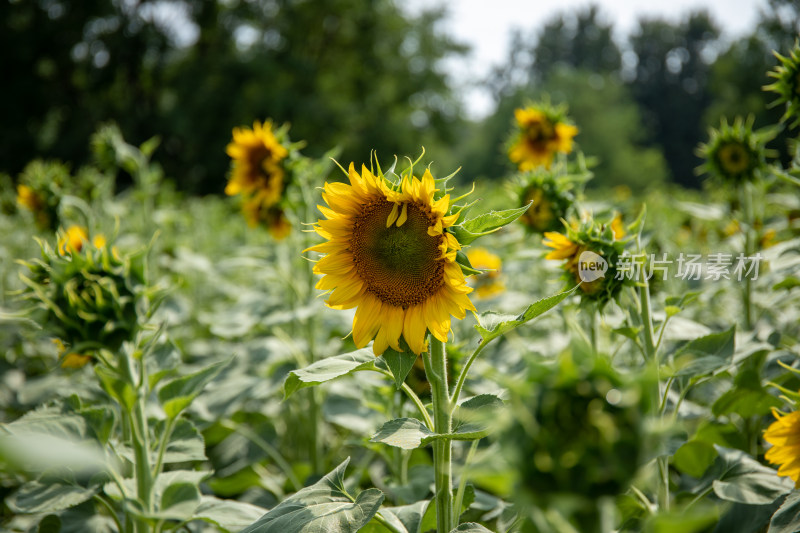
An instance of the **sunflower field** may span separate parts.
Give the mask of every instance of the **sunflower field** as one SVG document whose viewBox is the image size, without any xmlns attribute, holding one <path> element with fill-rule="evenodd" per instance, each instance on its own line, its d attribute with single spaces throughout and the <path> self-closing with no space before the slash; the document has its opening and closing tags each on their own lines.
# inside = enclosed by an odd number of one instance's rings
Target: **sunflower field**
<svg viewBox="0 0 800 533">
<path fill-rule="evenodd" d="M 439 141 L 408 154 L 363 153 L 360 159 L 343 158 L 341 146 L 312 146 L 287 123 L 260 115 L 225 132 L 227 144 L 210 146 L 228 166 L 216 195 L 186 194 L 159 161 L 160 137 L 133 143 L 116 123 L 104 123 L 82 141 L 91 157 L 79 168 L 54 159 L 34 158 L 17 174 L 0 174 L 0 528 L 8 532 L 477 533 L 800 533 L 800 307 L 800 43 L 776 53 L 763 90 L 779 113 L 774 123 L 756 126 L 752 115 L 722 119 L 695 148 L 703 189 L 654 182 L 652 187 L 592 186 L 604 155 L 587 151 L 570 101 L 532 96 L 504 116 L 503 170 L 492 181 L 454 165 Z"/>
</svg>

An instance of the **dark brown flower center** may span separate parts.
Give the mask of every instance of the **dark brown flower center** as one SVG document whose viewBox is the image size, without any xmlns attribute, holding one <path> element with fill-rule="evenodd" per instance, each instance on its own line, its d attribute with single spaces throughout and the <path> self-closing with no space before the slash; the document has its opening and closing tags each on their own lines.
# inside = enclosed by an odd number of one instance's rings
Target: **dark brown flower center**
<svg viewBox="0 0 800 533">
<path fill-rule="evenodd" d="M 357 274 L 365 283 L 368 291 L 385 303 L 405 309 L 423 302 L 437 291 L 444 284 L 444 262 L 440 260 L 443 236 L 429 236 L 426 229 L 436 222 L 428 207 L 407 202 L 407 220 L 398 228 L 396 221 L 387 228 L 386 223 L 395 204 L 379 197 L 367 203 L 359 215 L 355 216 L 350 244 Z"/>
</svg>

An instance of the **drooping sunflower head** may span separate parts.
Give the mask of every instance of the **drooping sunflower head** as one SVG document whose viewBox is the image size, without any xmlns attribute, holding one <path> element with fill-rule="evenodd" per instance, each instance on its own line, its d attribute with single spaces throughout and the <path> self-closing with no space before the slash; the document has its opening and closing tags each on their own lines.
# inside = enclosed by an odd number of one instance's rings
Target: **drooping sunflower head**
<svg viewBox="0 0 800 533">
<path fill-rule="evenodd" d="M 588 219 L 567 228 L 565 232 L 545 232 L 542 244 L 553 249 L 545 255 L 545 259 L 565 261 L 561 266 L 563 273 L 562 277 L 570 286 L 581 282 L 582 300 L 590 302 L 597 302 L 602 306 L 618 295 L 625 280 L 623 275 L 617 280 L 617 266 L 619 258 L 632 236 L 625 237 L 625 232 L 620 221 L 616 217 L 607 223 L 599 224 L 594 219 Z"/>
<path fill-rule="evenodd" d="M 780 121 L 791 121 L 790 126 L 794 128 L 800 125 L 800 41 L 796 41 L 793 48 L 786 57 L 774 52 L 780 63 L 771 71 L 767 75 L 775 79 L 774 82 L 764 87 L 764 89 L 778 94 L 778 98 L 771 105 L 785 104 L 786 110 Z"/>
<path fill-rule="evenodd" d="M 591 179 L 592 173 L 583 165 L 568 171 L 566 165 L 559 164 L 550 168 L 539 167 L 520 173 L 513 178 L 512 185 L 513 193 L 520 206 L 531 205 L 528 209 L 519 219 L 528 232 L 541 234 L 547 231 L 558 231 L 562 226 L 561 219 L 568 219 L 573 212 L 576 201 L 576 196 L 585 182 Z"/>
<path fill-rule="evenodd" d="M 766 156 L 771 154 L 764 146 L 772 135 L 771 131 L 759 133 L 752 131 L 752 117 L 745 121 L 738 117 L 731 126 L 723 119 L 719 129 L 711 129 L 708 142 L 699 146 L 698 155 L 705 159 L 705 163 L 698 168 L 698 172 L 706 172 L 725 182 L 740 183 L 754 180 L 758 177 L 766 164 Z"/>
<path fill-rule="evenodd" d="M 275 129 L 269 120 L 263 123 L 256 121 L 252 128 L 233 128 L 233 141 L 227 145 L 226 151 L 232 160 L 232 169 L 225 191 L 228 196 L 241 196 L 242 211 L 249 225 L 256 226 L 263 223 L 276 239 L 286 236 L 290 227 L 284 215 L 283 205 L 285 197 L 285 191 L 291 180 L 290 163 L 297 146 L 290 143 L 288 137 L 288 125 Z"/>
<path fill-rule="evenodd" d="M 31 316 L 47 331 L 55 335 L 60 340 L 62 363 L 66 366 L 74 366 L 97 350 L 104 349 L 114 352 L 119 349 L 124 341 L 131 340 L 139 328 L 139 317 L 143 314 L 144 280 L 144 255 L 123 257 L 99 235 L 90 241 L 85 227 L 73 226 L 69 230 L 59 233 L 57 250 L 43 242 L 41 259 L 24 262 L 29 271 L 20 276 L 26 287 L 21 295 L 32 304 Z"/>
<path fill-rule="evenodd" d="M 425 350 L 427 332 L 445 343 L 451 327 L 451 315 L 463 320 L 466 310 L 476 310 L 468 296 L 471 290 L 455 257 L 462 246 L 451 231 L 460 214 L 451 212 L 450 197 L 442 188 L 444 180 L 436 181 L 427 168 L 421 177 L 415 177 L 413 164 L 395 180 L 393 171 L 384 176 L 378 165 L 375 172 L 362 165 L 360 173 L 352 163 L 347 172 L 349 183 L 326 182 L 322 195 L 327 206 L 318 206 L 326 219 L 317 221 L 315 229 L 326 241 L 308 249 L 325 254 L 315 265 L 314 272 L 323 276 L 316 285 L 318 289 L 330 291 L 326 305 L 335 309 L 356 308 L 352 337 L 357 347 L 362 347 L 374 339 L 373 352 L 380 356 L 388 347 L 405 352 L 402 340 L 415 355 Z"/>
<path fill-rule="evenodd" d="M 475 274 L 471 277 L 478 298 L 489 298 L 498 294 L 504 291 L 505 287 L 500 278 L 500 273 L 502 265 L 501 258 L 497 255 L 482 247 L 470 249 L 467 253 L 467 258 L 473 268 L 486 271 L 479 274 Z"/>
<path fill-rule="evenodd" d="M 578 128 L 568 122 L 566 115 L 566 106 L 554 107 L 546 103 L 540 103 L 515 110 L 515 128 L 508 151 L 509 159 L 518 166 L 519 170 L 525 171 L 541 166 L 550 167 L 557 152 L 567 154 L 572 151 L 573 139 L 578 132 Z"/>
</svg>

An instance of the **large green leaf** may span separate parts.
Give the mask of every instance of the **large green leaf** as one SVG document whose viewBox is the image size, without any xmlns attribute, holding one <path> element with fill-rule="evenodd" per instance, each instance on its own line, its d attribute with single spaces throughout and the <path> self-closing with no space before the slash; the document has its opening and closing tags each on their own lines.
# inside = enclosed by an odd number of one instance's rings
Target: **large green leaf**
<svg viewBox="0 0 800 533">
<path fill-rule="evenodd" d="M 6 503 L 13 512 L 24 513 L 57 512 L 74 506 L 86 501 L 99 491 L 98 487 L 87 488 L 71 484 L 51 481 L 44 483 L 37 480 L 25 484 L 12 495 L 6 499 Z"/>
<path fill-rule="evenodd" d="M 102 449 L 84 417 L 71 411 L 66 405 L 53 405 L 36 409 L 27 413 L 12 423 L 0 425 L 0 459 L 13 467 L 33 472 L 41 472 L 51 469 L 67 467 L 74 472 L 81 471 L 87 472 L 106 470 L 108 466 Z"/>
<path fill-rule="evenodd" d="M 700 486 L 695 488 L 693 492 L 700 492 L 710 485 L 717 496 L 724 500 L 747 504 L 763 505 L 771 503 L 777 498 L 790 492 L 793 487 L 792 481 L 784 477 L 778 477 L 777 472 L 773 469 L 763 465 L 742 451 L 715 446 L 719 455 L 711 469 L 706 473 Z"/>
<path fill-rule="evenodd" d="M 451 533 L 492 533 L 490 530 L 481 525 L 477 523 L 472 522 L 468 522 L 460 525 L 451 531 Z"/>
<path fill-rule="evenodd" d="M 788 495 L 780 507 L 771 518 L 767 533 L 798 533 L 800 530 L 800 491 L 794 491 Z"/>
<path fill-rule="evenodd" d="M 675 354 L 676 357 L 685 354 L 691 354 L 701 356 L 714 356 L 724 358 L 729 358 L 733 355 L 735 346 L 735 325 L 727 330 L 721 332 L 709 334 L 693 340 L 682 346 Z"/>
<path fill-rule="evenodd" d="M 773 407 L 780 407 L 783 403 L 771 394 L 762 386 L 759 374 L 755 369 L 746 369 L 741 371 L 736 375 L 734 388 L 723 393 L 713 404 L 712 411 L 717 417 L 735 412 L 745 419 L 768 414 Z"/>
<path fill-rule="evenodd" d="M 225 532 L 237 532 L 251 524 L 267 512 L 267 510 L 252 504 L 241 502 L 234 500 L 225 500 L 210 496 L 202 496 L 200 504 L 194 511 L 194 518 L 214 524 Z"/>
<path fill-rule="evenodd" d="M 517 316 L 498 314 L 490 311 L 482 314 L 479 319 L 479 324 L 475 326 L 485 342 L 504 334 L 529 321 L 534 319 L 548 311 L 557 305 L 575 291 L 579 285 L 576 286 L 566 291 L 546 297 L 532 304 L 521 314 Z"/>
<path fill-rule="evenodd" d="M 488 426 L 473 419 L 457 426 L 452 433 L 434 433 L 422 422 L 414 418 L 400 418 L 386 422 L 370 440 L 372 442 L 380 442 L 388 445 L 405 449 L 415 449 L 425 445 L 435 440 L 443 439 L 458 440 L 478 440 L 490 434 Z"/>
<path fill-rule="evenodd" d="M 401 418 L 386 422 L 370 440 L 372 442 L 378 442 L 405 449 L 416 449 L 423 445 L 425 439 L 435 435 L 426 425 L 417 419 L 413 418 Z"/>
<path fill-rule="evenodd" d="M 470 399 L 460 404 L 454 413 L 454 421 L 455 433 L 476 433 L 488 434 L 497 420 L 498 410 L 504 406 L 503 401 L 497 396 L 490 394 L 481 394 Z"/>
<path fill-rule="evenodd" d="M 201 392 L 203 388 L 217 376 L 222 369 L 230 363 L 232 359 L 227 360 L 214 363 L 194 373 L 174 379 L 164 384 L 158 391 L 158 399 L 168 417 L 173 418 L 177 417 L 185 408 L 189 406 L 196 396 Z"/>
<path fill-rule="evenodd" d="M 371 349 L 361 349 L 349 353 L 323 359 L 316 362 L 304 368 L 291 371 L 287 377 L 284 386 L 284 394 L 286 399 L 299 389 L 317 385 L 358 371 L 375 369 L 375 363 L 376 359 Z"/>
<path fill-rule="evenodd" d="M 302 489 L 282 502 L 240 533 L 354 533 L 370 521 L 378 510 L 384 498 L 383 493 L 377 489 L 367 489 L 354 498 L 348 494 L 344 487 L 344 474 L 349 458 L 312 486 Z"/>
<path fill-rule="evenodd" d="M 655 514 L 647 521 L 646 532 L 651 533 L 697 533 L 708 531 L 709 527 L 715 523 L 718 519 L 717 511 L 713 509 L 692 509 L 692 510 L 680 512 L 667 512 Z"/>
<path fill-rule="evenodd" d="M 718 455 L 713 445 L 706 442 L 695 440 L 690 440 L 682 445 L 675 453 L 673 457 L 673 465 L 679 470 L 694 477 L 698 478 L 702 477 L 705 472 L 714 462 Z"/>
<path fill-rule="evenodd" d="M 400 390 L 405 379 L 413 367 L 418 356 L 409 350 L 402 352 L 398 352 L 390 347 L 381 355 L 391 372 L 394 379 L 397 390 Z"/>
<path fill-rule="evenodd" d="M 706 335 L 695 339 L 687 343 L 677 350 L 673 356 L 676 363 L 676 367 L 672 374 L 675 377 L 698 378 L 712 373 L 731 364 L 735 346 L 735 326 L 725 331 Z"/>
<path fill-rule="evenodd" d="M 500 211 L 493 211 L 480 215 L 452 228 L 452 230 L 459 242 L 463 245 L 468 245 L 476 239 L 480 237 L 491 233 L 514 221 L 520 216 L 526 212 L 529 206 L 522 206 L 524 207 Z"/>
<path fill-rule="evenodd" d="M 396 525 L 395 520 L 404 528 L 407 533 L 420 533 L 422 521 L 430 502 L 429 500 L 422 500 L 409 505 L 394 507 L 385 507 L 380 510 L 383 517 L 388 521 Z"/>
<path fill-rule="evenodd" d="M 169 439 L 163 459 L 164 464 L 206 460 L 205 444 L 202 436 L 194 425 L 189 420 L 183 419 L 179 419 L 175 426 Z M 161 435 L 166 428 L 165 421 L 160 421 L 156 434 Z"/>
<path fill-rule="evenodd" d="M 765 533 L 771 518 L 786 498 L 781 497 L 773 503 L 766 505 L 750 505 L 739 503 L 735 503 L 729 506 L 727 510 L 719 520 L 712 533 L 727 533 L 731 532 L 742 533 Z"/>
</svg>

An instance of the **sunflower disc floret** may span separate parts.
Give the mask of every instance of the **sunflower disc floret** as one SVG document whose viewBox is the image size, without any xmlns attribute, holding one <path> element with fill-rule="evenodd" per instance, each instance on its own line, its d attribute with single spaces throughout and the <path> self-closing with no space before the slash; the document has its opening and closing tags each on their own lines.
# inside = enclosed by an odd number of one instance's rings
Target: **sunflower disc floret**
<svg viewBox="0 0 800 533">
<path fill-rule="evenodd" d="M 452 316 L 463 320 L 467 309 L 476 310 L 468 296 L 471 290 L 455 257 L 462 245 L 448 229 L 457 221 L 459 214 L 449 214 L 450 195 L 441 195 L 429 170 L 420 178 L 414 177 L 411 169 L 401 177 L 398 183 L 392 183 L 379 171 L 374 173 L 363 165 L 360 174 L 351 163 L 348 172 L 349 184 L 329 182 L 324 185 L 323 198 L 328 206 L 318 206 L 326 219 L 317 221 L 314 230 L 327 241 L 308 249 L 325 254 L 315 265 L 314 272 L 323 276 L 315 287 L 330 292 L 326 305 L 335 309 L 356 308 L 352 336 L 357 347 L 363 347 L 372 339 L 374 353 L 379 356 L 388 348 L 404 352 L 401 340 L 417 355 L 425 349 L 427 331 L 443 342 L 447 341 Z"/>
</svg>

